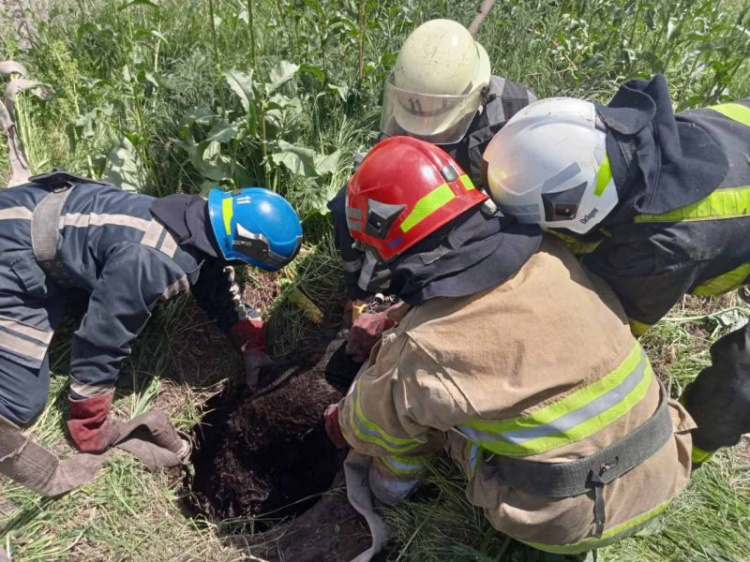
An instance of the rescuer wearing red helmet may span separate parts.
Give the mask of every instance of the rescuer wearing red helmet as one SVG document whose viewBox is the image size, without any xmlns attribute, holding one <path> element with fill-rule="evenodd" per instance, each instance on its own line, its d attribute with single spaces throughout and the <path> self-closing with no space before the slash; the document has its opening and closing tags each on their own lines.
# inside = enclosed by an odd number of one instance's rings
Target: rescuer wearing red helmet
<svg viewBox="0 0 750 562">
<path fill-rule="evenodd" d="M 536 225 L 521 225 L 481 205 L 486 198 L 451 157 L 435 146 L 412 138 L 394 136 L 374 146 L 348 184 L 346 206 L 348 228 L 358 245 L 389 270 L 391 286 L 404 303 L 388 312 L 395 327 L 383 334 L 344 400 L 326 411 L 326 429 L 333 442 L 370 457 L 369 485 L 376 498 L 389 504 L 400 500 L 412 492 L 429 457 L 444 448 L 468 478 L 467 499 L 483 510 L 496 529 L 543 551 L 574 555 L 603 546 L 637 530 L 664 509 L 689 480 L 692 420 L 677 402 L 671 401 L 654 375 L 646 355 L 629 330 L 628 321 L 613 293 L 603 284 L 588 277 L 566 245 L 552 237 L 544 238 Z"/>
</svg>

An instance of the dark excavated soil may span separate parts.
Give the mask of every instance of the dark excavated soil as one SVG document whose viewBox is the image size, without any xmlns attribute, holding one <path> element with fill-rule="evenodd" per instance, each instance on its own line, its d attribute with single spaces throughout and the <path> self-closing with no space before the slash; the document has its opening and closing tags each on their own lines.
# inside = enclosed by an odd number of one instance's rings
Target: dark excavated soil
<svg viewBox="0 0 750 562">
<path fill-rule="evenodd" d="M 336 375 L 336 381 L 343 390 L 356 373 L 358 366 L 339 350 L 344 339 L 332 333 L 329 346 L 311 350 L 301 357 L 266 370 L 260 379 L 272 389 L 261 390 L 256 396 L 217 398 L 212 405 L 217 408 L 207 415 L 197 434 L 198 446 L 193 458 L 195 470 L 192 489 L 199 510 L 213 520 L 267 515 L 271 519 L 300 514 L 311 507 L 331 485 L 337 472 L 341 469 L 345 453 L 335 449 L 326 436 L 322 418 L 325 408 L 341 398 L 342 392 L 326 382 L 326 367 Z"/>
</svg>

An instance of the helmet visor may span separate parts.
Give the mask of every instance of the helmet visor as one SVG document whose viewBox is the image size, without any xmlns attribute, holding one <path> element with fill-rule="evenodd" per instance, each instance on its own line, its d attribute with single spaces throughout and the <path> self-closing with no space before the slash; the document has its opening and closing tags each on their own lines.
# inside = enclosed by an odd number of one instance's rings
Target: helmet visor
<svg viewBox="0 0 750 562">
<path fill-rule="evenodd" d="M 456 95 L 438 95 L 412 92 L 398 88 L 394 83 L 392 74 L 386 81 L 383 108 L 381 119 L 381 132 L 389 136 L 404 135 L 413 137 L 436 144 L 452 144 L 461 140 L 465 135 L 481 104 L 483 87 L 478 87 L 464 94 Z"/>
<path fill-rule="evenodd" d="M 235 250 L 245 256 L 250 260 L 262 263 L 274 269 L 280 269 L 289 263 L 297 252 L 301 243 L 301 236 L 297 240 L 297 248 L 291 257 L 285 257 L 274 252 L 271 248 L 268 238 L 262 234 L 251 232 L 237 224 L 237 232 L 233 244 Z"/>
</svg>

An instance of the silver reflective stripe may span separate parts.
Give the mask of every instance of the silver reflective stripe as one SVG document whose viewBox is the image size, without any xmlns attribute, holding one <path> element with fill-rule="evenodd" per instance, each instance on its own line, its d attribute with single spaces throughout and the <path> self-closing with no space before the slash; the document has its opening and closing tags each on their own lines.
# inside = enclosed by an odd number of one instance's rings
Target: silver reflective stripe
<svg viewBox="0 0 750 562">
<path fill-rule="evenodd" d="M 105 386 L 99 385 L 92 385 L 80 382 L 71 375 L 70 380 L 70 389 L 75 393 L 80 396 L 88 398 L 105 394 L 111 391 L 114 386 L 110 385 Z"/>
<path fill-rule="evenodd" d="M 362 223 L 349 220 L 348 216 L 347 219 L 347 225 L 350 231 L 359 232 L 363 231 L 362 224 Z"/>
<path fill-rule="evenodd" d="M 165 232 L 165 227 L 158 221 L 154 219 L 150 223 L 143 236 L 140 243 L 145 246 L 149 247 L 156 248 L 163 235 Z"/>
<path fill-rule="evenodd" d="M 548 423 L 529 427 L 499 434 L 492 434 L 477 430 L 467 426 L 459 426 L 460 431 L 470 440 L 476 442 L 486 442 L 497 441 L 500 437 L 504 441 L 519 445 L 534 439 L 561 434 L 581 424 L 602 414 L 625 399 L 648 374 L 646 354 L 641 354 L 640 362 L 636 368 L 617 386 L 576 410 L 567 413 Z"/>
<path fill-rule="evenodd" d="M 32 211 L 24 207 L 11 207 L 9 208 L 0 209 L 0 220 L 31 220 L 32 216 Z"/>
<path fill-rule="evenodd" d="M 47 352 L 48 344 L 35 341 L 16 335 L 3 329 L 0 329 L 0 348 L 4 348 L 17 354 L 40 362 L 43 361 Z"/>
<path fill-rule="evenodd" d="M 366 252 L 364 258 L 364 264 L 362 267 L 358 283 L 358 287 L 364 291 L 368 291 L 377 261 L 375 257 L 368 252 Z"/>
<path fill-rule="evenodd" d="M 468 459 L 469 477 L 471 478 L 475 474 L 478 463 L 480 459 L 480 447 L 475 443 L 470 443 L 468 455 Z"/>
<path fill-rule="evenodd" d="M 51 330 L 46 330 L 35 327 L 14 319 L 4 316 L 0 316 L 0 327 L 5 329 L 34 339 L 46 344 L 50 344 L 54 332 Z"/>
<path fill-rule="evenodd" d="M 173 236 L 167 230 L 164 240 L 159 248 L 159 250 L 170 258 L 173 258 L 176 252 L 178 246 L 177 242 Z"/>
<path fill-rule="evenodd" d="M 576 162 L 574 162 L 555 175 L 545 181 L 542 187 L 542 193 L 545 193 L 565 183 L 576 176 L 581 170 L 581 166 Z"/>
<path fill-rule="evenodd" d="M 352 273 L 360 271 L 362 267 L 365 259 L 361 257 L 356 260 L 350 261 L 343 261 L 343 268 L 345 272 Z"/>
<path fill-rule="evenodd" d="M 189 288 L 189 282 L 187 276 L 183 276 L 172 284 L 166 288 L 164 292 L 160 295 L 160 299 L 167 300 L 173 297 L 183 291 Z"/>
<path fill-rule="evenodd" d="M 94 213 L 88 214 L 72 213 L 61 216 L 60 221 L 60 228 L 69 227 L 74 227 L 85 228 L 91 226 L 120 226 L 133 228 L 144 232 L 148 230 L 151 221 L 127 215 L 117 214 L 98 214 Z"/>
<path fill-rule="evenodd" d="M 423 459 L 412 459 L 412 463 L 403 462 L 400 457 L 388 455 L 384 459 L 384 463 L 404 473 L 409 473 L 418 474 L 425 470 L 426 464 Z"/>
<path fill-rule="evenodd" d="M 539 205 L 534 204 L 528 205 L 504 205 L 505 204 L 499 206 L 503 213 L 517 218 L 519 221 L 537 223 L 541 221 Z"/>
<path fill-rule="evenodd" d="M 349 218 L 357 219 L 361 219 L 362 217 L 362 213 L 361 209 L 354 207 L 346 207 L 346 216 Z"/>
</svg>

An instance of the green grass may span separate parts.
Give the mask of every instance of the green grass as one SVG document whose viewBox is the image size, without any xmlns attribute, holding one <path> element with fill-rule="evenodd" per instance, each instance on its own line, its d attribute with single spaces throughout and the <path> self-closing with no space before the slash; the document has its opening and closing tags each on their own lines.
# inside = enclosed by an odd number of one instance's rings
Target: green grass
<svg viewBox="0 0 750 562">
<path fill-rule="evenodd" d="M 0 13 L 0 59 L 13 58 L 27 66 L 33 78 L 50 85 L 55 95 L 44 102 L 25 94 L 18 100 L 16 120 L 35 173 L 56 165 L 78 173 L 109 179 L 149 194 L 201 193 L 211 186 L 266 185 L 289 197 L 304 219 L 306 251 L 281 283 L 281 298 L 272 306 L 273 353 L 288 353 L 304 335 L 301 312 L 287 298 L 296 288 L 323 307 L 341 292 L 341 271 L 330 241 L 325 202 L 347 180 L 353 154 L 367 149 L 376 137 L 382 85 L 403 40 L 418 23 L 443 15 L 469 24 L 478 1 L 424 0 L 191 0 L 60 0 L 29 37 L 15 37 Z M 624 79 L 664 72 L 679 109 L 750 96 L 749 4 L 736 0 L 524 0 L 498 3 L 478 34 L 498 74 L 530 85 L 540 96 L 577 95 L 605 102 Z M 20 560 L 237 560 L 251 557 L 241 539 L 227 541 L 214 526 L 191 520 L 177 507 L 175 486 L 167 476 L 146 474 L 132 459 L 117 455 L 93 483 L 61 499 L 45 501 L 7 481 L 0 482 L 0 541 Z M 179 427 L 189 429 L 199 420 L 201 405 L 210 395 L 240 380 L 242 368 L 226 338 L 211 327 L 187 297 L 158 311 L 137 344 L 118 391 L 114 415 L 125 418 L 156 405 L 166 410 Z M 603 560 L 750 560 L 742 548 L 747 543 L 750 496 L 745 457 L 729 451 L 703 470 L 650 534 L 630 539 L 601 553 Z M 498 534 L 464 501 L 463 482 L 448 464 L 439 464 L 431 478 L 433 495 L 388 513 L 398 532 L 394 560 L 531 560 L 533 556 Z M 658 372 L 677 395 L 706 362 L 708 345 L 732 318 L 714 313 L 737 305 L 730 300 L 700 301 L 691 299 L 645 338 Z M 63 456 L 72 454 L 64 436 L 68 338 L 60 333 L 55 347 L 51 401 L 31 431 L 36 438 Z M 8 177 L 7 158 L 0 158 L 0 181 Z M 250 285 L 265 281 L 247 270 Z"/>
</svg>

